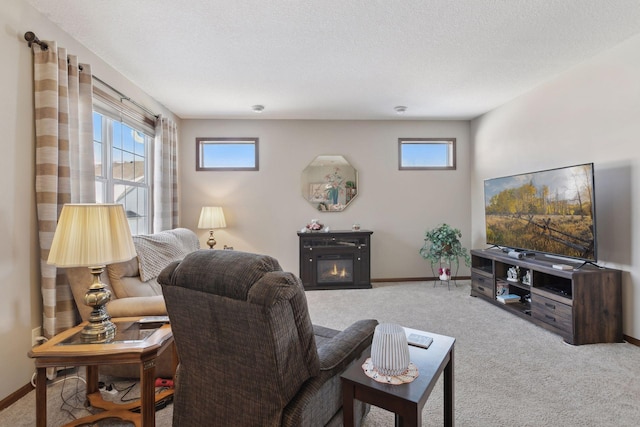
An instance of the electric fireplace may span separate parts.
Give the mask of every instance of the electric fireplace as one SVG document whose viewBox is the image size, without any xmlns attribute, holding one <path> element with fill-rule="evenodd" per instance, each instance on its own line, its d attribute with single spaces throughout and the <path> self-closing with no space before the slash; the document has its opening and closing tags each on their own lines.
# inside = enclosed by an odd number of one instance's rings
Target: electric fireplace
<svg viewBox="0 0 640 427">
<path fill-rule="evenodd" d="M 306 290 L 367 288 L 371 288 L 370 277 L 370 241 L 371 231 L 361 230 L 359 231 L 305 232 L 298 232 L 300 240 L 300 277 Z"/>
</svg>

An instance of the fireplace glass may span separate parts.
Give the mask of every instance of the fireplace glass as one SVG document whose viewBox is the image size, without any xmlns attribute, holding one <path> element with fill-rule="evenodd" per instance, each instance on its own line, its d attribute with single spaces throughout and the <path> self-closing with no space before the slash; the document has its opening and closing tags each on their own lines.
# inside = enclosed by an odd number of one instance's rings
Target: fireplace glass
<svg viewBox="0 0 640 427">
<path fill-rule="evenodd" d="M 317 260 L 317 283 L 353 283 L 353 256 L 349 254 L 347 255 L 335 255 L 319 256 Z"/>
</svg>

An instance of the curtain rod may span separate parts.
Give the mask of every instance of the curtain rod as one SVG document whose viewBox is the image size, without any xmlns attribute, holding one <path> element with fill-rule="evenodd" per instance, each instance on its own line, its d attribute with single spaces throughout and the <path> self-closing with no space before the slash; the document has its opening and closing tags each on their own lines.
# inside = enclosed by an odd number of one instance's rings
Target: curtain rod
<svg viewBox="0 0 640 427">
<path fill-rule="evenodd" d="M 39 40 L 35 33 L 29 31 L 24 34 L 24 39 L 28 42 L 28 46 L 31 48 L 33 43 L 40 45 L 40 46 L 43 50 L 47 50 L 48 49 L 48 45 L 46 42 Z"/>
<path fill-rule="evenodd" d="M 119 95 L 121 101 L 125 100 L 139 108 L 149 114 L 153 116 L 157 119 L 160 115 L 150 110 L 146 107 L 138 103 L 117 89 L 112 86 L 101 79 L 94 75 L 91 77 L 97 81 Z"/>
<path fill-rule="evenodd" d="M 161 116 L 150 110 L 144 106 L 138 103 L 112 86 L 96 76 L 92 74 L 92 78 L 96 80 L 100 83 L 119 95 L 121 103 L 124 99 L 125 100 L 139 108 L 149 114 L 155 117 L 156 119 Z M 28 46 L 31 48 L 34 43 L 39 45 L 43 50 L 47 50 L 49 45 L 45 42 L 38 39 L 34 32 L 29 31 L 24 34 L 24 39 L 28 42 Z"/>
</svg>

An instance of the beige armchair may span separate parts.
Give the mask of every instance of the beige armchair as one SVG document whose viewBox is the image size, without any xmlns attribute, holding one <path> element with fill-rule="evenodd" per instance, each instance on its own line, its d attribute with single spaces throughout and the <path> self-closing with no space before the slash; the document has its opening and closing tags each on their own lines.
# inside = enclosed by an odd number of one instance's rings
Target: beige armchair
<svg viewBox="0 0 640 427">
<path fill-rule="evenodd" d="M 179 228 L 148 235 L 132 236 L 138 256 L 128 261 L 107 265 L 101 278 L 112 294 L 111 300 L 107 305 L 107 310 L 111 318 L 137 316 L 167 315 L 167 312 L 161 286 L 157 280 L 157 275 L 165 266 L 189 253 L 199 249 L 199 240 L 195 233 L 185 228 Z M 92 308 L 85 304 L 84 297 L 93 280 L 89 269 L 85 267 L 66 268 L 67 275 L 80 317 L 84 321 L 88 319 Z M 110 374 L 125 377 L 137 377 L 139 374 L 136 366 L 126 366 L 116 369 L 106 369 L 102 371 Z M 171 375 L 171 361 L 170 354 L 161 356 L 157 371 L 163 378 Z"/>
<path fill-rule="evenodd" d="M 180 362 L 177 373 L 174 400 L 173 425 L 183 427 L 212 425 L 219 426 L 311 426 L 342 425 L 341 372 L 370 347 L 377 320 L 360 320 L 342 332 L 312 325 L 302 284 L 296 276 L 282 271 L 277 261 L 272 257 L 234 251 L 200 250 L 186 256 L 183 261 L 171 264 L 160 274 L 158 281 L 162 285 Z M 368 410 L 368 406 L 360 403 L 355 411 L 361 419 Z"/>
</svg>

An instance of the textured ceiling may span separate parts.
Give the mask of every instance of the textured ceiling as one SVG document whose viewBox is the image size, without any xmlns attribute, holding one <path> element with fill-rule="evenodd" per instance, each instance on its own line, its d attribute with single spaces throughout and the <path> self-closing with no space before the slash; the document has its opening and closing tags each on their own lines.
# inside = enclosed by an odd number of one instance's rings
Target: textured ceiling
<svg viewBox="0 0 640 427">
<path fill-rule="evenodd" d="M 381 119 L 398 118 L 392 107 L 403 105 L 408 107 L 403 119 L 470 119 L 493 109 L 578 64 L 640 32 L 640 0 L 180 0 L 119 0 L 99 1 L 77 0 L 25 0 L 162 104 L 182 118 L 258 118 L 250 106 L 261 103 L 266 108 L 259 118 L 332 119 Z M 29 27 L 44 41 L 51 36 Z"/>
</svg>

